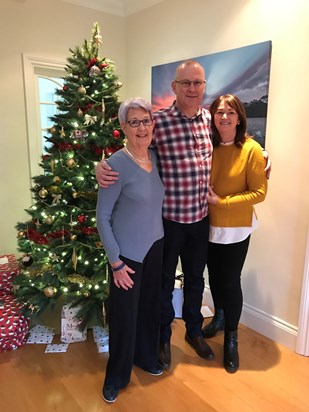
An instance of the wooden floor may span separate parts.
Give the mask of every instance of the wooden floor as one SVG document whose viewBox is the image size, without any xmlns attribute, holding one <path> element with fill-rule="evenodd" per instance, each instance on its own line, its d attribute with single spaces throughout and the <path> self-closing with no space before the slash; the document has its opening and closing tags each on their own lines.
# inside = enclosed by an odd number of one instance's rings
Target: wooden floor
<svg viewBox="0 0 309 412">
<path fill-rule="evenodd" d="M 243 326 L 239 329 L 240 369 L 234 376 L 226 373 L 222 366 L 222 334 L 208 341 L 215 352 L 216 357 L 215 361 L 207 361 L 198 357 L 193 350 L 184 340 L 184 323 L 180 320 L 176 320 L 173 325 L 172 350 L 172 369 L 159 377 L 154 377 L 134 367 L 130 385 L 119 394 L 117 401 L 113 404 L 108 404 L 101 399 L 101 388 L 104 377 L 107 354 L 99 354 L 90 332 L 87 342 L 71 344 L 67 353 L 44 354 L 46 345 L 25 345 L 15 351 L 0 353 L 0 412 L 95 412 L 100 411 L 123 412 L 204 412 L 212 411 L 225 412 L 244 412 L 248 411 L 267 412 L 288 412 L 309 411 L 309 358 L 298 355 L 255 332 Z"/>
</svg>

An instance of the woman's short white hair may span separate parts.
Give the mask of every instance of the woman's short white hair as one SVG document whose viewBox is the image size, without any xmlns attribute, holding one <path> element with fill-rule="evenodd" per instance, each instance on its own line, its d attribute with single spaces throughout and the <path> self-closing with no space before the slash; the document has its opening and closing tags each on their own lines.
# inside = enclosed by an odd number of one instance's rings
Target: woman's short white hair
<svg viewBox="0 0 309 412">
<path fill-rule="evenodd" d="M 150 114 L 151 119 L 153 119 L 152 107 L 150 103 L 146 100 L 145 99 L 140 97 L 136 97 L 136 98 L 129 99 L 122 102 L 119 108 L 118 113 L 118 118 L 120 123 L 126 123 L 127 121 L 127 116 L 129 109 L 139 109 L 139 108 L 144 110 Z"/>
</svg>

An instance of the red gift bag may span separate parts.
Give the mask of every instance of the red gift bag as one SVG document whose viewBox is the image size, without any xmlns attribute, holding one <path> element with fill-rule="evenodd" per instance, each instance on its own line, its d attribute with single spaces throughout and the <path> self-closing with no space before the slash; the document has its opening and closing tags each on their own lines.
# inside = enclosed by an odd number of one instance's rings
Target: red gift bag
<svg viewBox="0 0 309 412">
<path fill-rule="evenodd" d="M 0 352 L 16 349 L 25 343 L 29 325 L 29 320 L 21 314 L 19 304 L 15 301 L 13 296 L 0 291 Z"/>
<path fill-rule="evenodd" d="M 1 291 L 5 291 L 7 293 L 12 293 L 12 281 L 13 277 L 18 275 L 20 270 L 17 262 L 14 255 L 10 254 L 11 255 L 1 255 L 0 258 L 0 289 Z"/>
</svg>

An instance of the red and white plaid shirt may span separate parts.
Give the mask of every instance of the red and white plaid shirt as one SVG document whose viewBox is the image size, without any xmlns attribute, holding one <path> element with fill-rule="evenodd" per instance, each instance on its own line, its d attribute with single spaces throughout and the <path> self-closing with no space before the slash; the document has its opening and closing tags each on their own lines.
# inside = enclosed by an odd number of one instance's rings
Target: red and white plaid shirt
<svg viewBox="0 0 309 412">
<path fill-rule="evenodd" d="M 202 220 L 208 213 L 208 208 L 206 198 L 207 189 L 210 182 L 210 178 L 212 155 L 212 145 L 210 137 L 210 123 L 211 117 L 208 110 L 201 108 L 196 116 L 189 118 L 182 114 L 176 107 L 174 102 L 172 106 L 168 108 L 162 109 L 155 113 L 154 117 L 156 121 L 152 145 L 157 154 L 158 160 L 158 169 L 165 188 L 165 195 L 163 205 L 163 217 L 167 219 L 180 223 L 190 224 Z"/>
</svg>

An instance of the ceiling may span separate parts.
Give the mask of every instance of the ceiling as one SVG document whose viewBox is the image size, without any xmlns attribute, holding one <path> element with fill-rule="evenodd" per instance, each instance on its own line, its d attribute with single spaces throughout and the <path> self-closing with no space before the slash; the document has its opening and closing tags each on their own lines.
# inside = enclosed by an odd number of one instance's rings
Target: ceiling
<svg viewBox="0 0 309 412">
<path fill-rule="evenodd" d="M 165 0 L 60 0 L 65 2 L 81 6 L 108 13 L 125 17 L 152 6 Z"/>
</svg>

